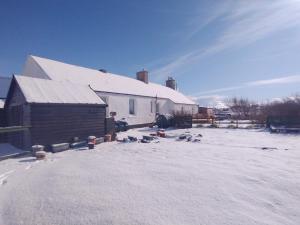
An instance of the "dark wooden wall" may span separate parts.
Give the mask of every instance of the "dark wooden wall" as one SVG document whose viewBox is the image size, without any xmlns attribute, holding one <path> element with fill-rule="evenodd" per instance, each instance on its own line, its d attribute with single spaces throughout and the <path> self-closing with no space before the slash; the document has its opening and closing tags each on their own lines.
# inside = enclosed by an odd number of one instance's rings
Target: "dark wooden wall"
<svg viewBox="0 0 300 225">
<path fill-rule="evenodd" d="M 5 123 L 5 117 L 4 108 L 0 108 L 0 127 L 1 127 L 5 126 L 6 121 Z"/>
<path fill-rule="evenodd" d="M 25 98 L 17 83 L 14 80 L 8 93 L 7 106 L 5 112 L 7 126 L 24 126 L 29 127 L 29 130 L 7 134 L 0 138 L 4 141 L 8 142 L 17 147 L 24 149 L 30 149 L 31 146 L 35 144 L 41 144 L 47 146 L 58 143 L 66 142 L 70 142 L 72 138 L 77 137 L 81 140 L 85 140 L 88 136 L 93 135 L 99 137 L 105 136 L 105 123 L 106 111 L 105 106 L 101 105 L 75 104 L 38 104 L 26 103 Z"/>
<path fill-rule="evenodd" d="M 31 126 L 30 131 L 32 144 L 38 144 L 47 145 L 71 141 L 73 137 L 79 137 L 79 139 L 83 140 L 92 135 L 99 137 L 105 136 L 105 107 L 101 105 L 83 105 L 53 104 L 31 104 Z"/>
<path fill-rule="evenodd" d="M 6 99 L 5 116 L 5 126 L 30 126 L 30 109 L 29 105 L 25 103 L 25 98 L 21 90 L 15 81 L 13 81 L 8 94 L 8 98 Z M 19 148 L 24 149 L 29 149 L 30 147 L 29 131 L 19 131 L 17 132 L 12 132 L 3 134 L 4 139 L 1 141 L 7 142 Z"/>
</svg>

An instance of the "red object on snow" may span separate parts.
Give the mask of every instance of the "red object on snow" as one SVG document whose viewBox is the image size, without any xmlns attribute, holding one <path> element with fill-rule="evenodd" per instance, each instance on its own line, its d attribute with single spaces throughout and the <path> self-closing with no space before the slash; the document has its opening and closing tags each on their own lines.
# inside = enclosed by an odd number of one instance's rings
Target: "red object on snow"
<svg viewBox="0 0 300 225">
<path fill-rule="evenodd" d="M 159 131 L 158 130 L 157 134 L 160 138 L 161 137 L 165 138 L 166 136 L 165 132 Z"/>
</svg>

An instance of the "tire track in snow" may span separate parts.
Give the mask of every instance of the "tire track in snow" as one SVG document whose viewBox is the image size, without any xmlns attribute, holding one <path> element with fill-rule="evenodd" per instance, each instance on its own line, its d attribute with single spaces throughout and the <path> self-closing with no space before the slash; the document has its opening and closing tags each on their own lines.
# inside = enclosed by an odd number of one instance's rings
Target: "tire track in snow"
<svg viewBox="0 0 300 225">
<path fill-rule="evenodd" d="M 11 173 L 12 174 L 14 171 L 15 173 L 15 170 L 11 170 L 9 171 L 4 173 L 0 175 L 0 185 L 5 185 L 7 183 L 7 179 Z"/>
</svg>

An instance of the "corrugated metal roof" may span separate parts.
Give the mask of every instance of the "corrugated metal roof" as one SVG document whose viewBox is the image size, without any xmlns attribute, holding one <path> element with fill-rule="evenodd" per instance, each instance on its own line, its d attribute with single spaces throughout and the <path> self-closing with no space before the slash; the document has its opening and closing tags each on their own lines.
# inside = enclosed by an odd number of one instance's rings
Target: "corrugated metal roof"
<svg viewBox="0 0 300 225">
<path fill-rule="evenodd" d="M 6 98 L 10 84 L 11 80 L 11 78 L 7 77 L 0 77 L 0 98 Z"/>
<path fill-rule="evenodd" d="M 17 75 L 15 78 L 23 93 L 27 103 L 54 103 L 77 104 L 105 104 L 90 87 L 76 84 L 69 82 L 57 81 L 35 78 Z"/>
<path fill-rule="evenodd" d="M 50 79 L 58 81 L 69 81 L 80 84 L 85 85 L 90 85 L 95 91 L 106 92 L 135 95 L 154 97 L 165 98 L 169 99 L 175 103 L 190 104 L 196 104 L 193 101 L 181 93 L 172 89 L 158 84 L 152 83 L 147 84 L 141 81 L 131 78 L 124 76 L 108 73 L 104 73 L 97 70 L 82 67 L 68 64 L 52 60 L 34 56 L 29 56 L 27 63 L 28 62 L 34 60 L 38 65 L 47 75 Z M 36 74 L 22 74 L 28 76 L 39 76 Z"/>
</svg>

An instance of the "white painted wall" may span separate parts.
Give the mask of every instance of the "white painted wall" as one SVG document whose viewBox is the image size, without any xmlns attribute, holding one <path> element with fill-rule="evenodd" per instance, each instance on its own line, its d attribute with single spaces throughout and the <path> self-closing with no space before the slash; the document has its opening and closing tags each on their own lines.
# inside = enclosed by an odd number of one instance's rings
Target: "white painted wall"
<svg viewBox="0 0 300 225">
<path fill-rule="evenodd" d="M 115 118 L 117 120 L 125 119 L 128 124 L 131 125 L 140 124 L 151 123 L 155 121 L 155 108 L 152 113 L 151 110 L 151 101 L 155 101 L 155 98 L 151 98 L 139 96 L 124 95 L 120 94 L 108 93 L 100 92 L 96 92 L 98 96 L 102 98 L 104 101 L 103 96 L 107 102 L 106 101 L 107 105 L 108 103 L 107 112 L 108 117 L 110 112 L 116 112 L 117 114 Z M 134 99 L 135 101 L 135 114 L 130 116 L 129 112 L 129 99 Z"/>
<path fill-rule="evenodd" d="M 111 112 L 116 112 L 117 114 L 115 118 L 117 120 L 125 119 L 125 120 L 129 125 L 133 125 L 151 123 L 155 121 L 156 111 L 155 103 L 158 103 L 159 107 L 159 114 L 171 114 L 175 111 L 179 111 L 183 110 L 190 113 L 197 112 L 197 107 L 198 106 L 194 105 L 174 104 L 174 103 L 167 99 L 157 99 L 153 97 L 149 97 L 126 95 L 118 94 L 101 92 L 97 92 L 97 95 L 106 100 L 108 105 L 107 110 L 107 115 L 109 116 Z M 129 99 L 134 99 L 135 103 L 135 114 L 130 116 L 129 111 Z M 151 111 L 151 101 L 153 105 L 152 112 Z"/>
</svg>

